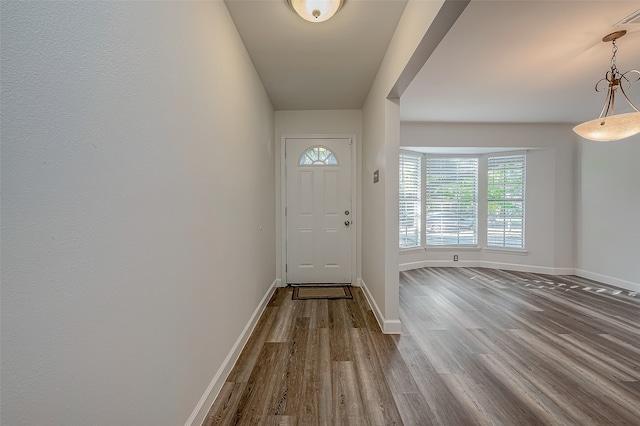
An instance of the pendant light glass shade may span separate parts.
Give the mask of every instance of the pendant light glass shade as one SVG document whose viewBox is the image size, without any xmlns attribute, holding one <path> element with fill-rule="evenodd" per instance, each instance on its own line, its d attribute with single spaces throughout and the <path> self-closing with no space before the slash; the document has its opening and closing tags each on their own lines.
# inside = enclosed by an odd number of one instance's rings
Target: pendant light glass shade
<svg viewBox="0 0 640 426">
<path fill-rule="evenodd" d="M 623 139 L 640 133 L 640 110 L 634 105 L 626 94 L 624 86 L 640 79 L 640 71 L 632 70 L 622 73 L 616 67 L 616 53 L 618 49 L 615 41 L 626 34 L 626 30 L 620 30 L 606 36 L 601 41 L 606 42 L 612 42 L 613 52 L 610 67 L 604 78 L 597 82 L 595 88 L 598 93 L 600 83 L 607 83 L 607 93 L 602 111 L 599 118 L 577 125 L 573 129 L 575 133 L 586 139 L 597 141 L 613 141 Z M 617 93 L 621 94 L 635 112 L 615 115 L 615 102 Z"/>
<path fill-rule="evenodd" d="M 344 0 L 287 0 L 287 2 L 299 16 L 308 21 L 313 22 L 322 22 L 327 20 L 336 14 L 338 10 L 342 7 Z"/>
<path fill-rule="evenodd" d="M 623 139 L 640 133 L 640 112 L 631 112 L 633 113 L 620 114 L 592 120 L 581 124 L 573 128 L 574 132 L 583 138 L 595 141 L 613 141 Z"/>
</svg>

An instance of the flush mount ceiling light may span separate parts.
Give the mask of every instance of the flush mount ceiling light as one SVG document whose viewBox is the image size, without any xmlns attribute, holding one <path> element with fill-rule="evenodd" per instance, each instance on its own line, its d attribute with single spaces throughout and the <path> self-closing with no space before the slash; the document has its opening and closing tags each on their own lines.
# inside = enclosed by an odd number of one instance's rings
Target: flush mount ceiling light
<svg viewBox="0 0 640 426">
<path fill-rule="evenodd" d="M 610 65 L 610 69 L 603 78 L 596 83 L 595 90 L 600 93 L 600 84 L 607 81 L 607 94 L 604 105 L 599 118 L 586 122 L 574 127 L 574 132 L 586 139 L 597 141 L 616 141 L 640 133 L 640 111 L 630 100 L 625 92 L 624 85 L 628 86 L 633 82 L 640 80 L 640 70 L 631 70 L 621 74 L 616 66 L 616 55 L 617 49 L 616 40 L 626 34 L 625 29 L 607 35 L 601 41 L 606 42 L 612 42 L 613 53 Z M 618 89 L 635 112 L 615 115 L 614 105 L 616 92 Z"/>
<path fill-rule="evenodd" d="M 322 22 L 328 20 L 338 12 L 343 5 L 345 0 L 286 0 L 288 4 L 299 16 L 308 21 L 313 22 Z"/>
</svg>

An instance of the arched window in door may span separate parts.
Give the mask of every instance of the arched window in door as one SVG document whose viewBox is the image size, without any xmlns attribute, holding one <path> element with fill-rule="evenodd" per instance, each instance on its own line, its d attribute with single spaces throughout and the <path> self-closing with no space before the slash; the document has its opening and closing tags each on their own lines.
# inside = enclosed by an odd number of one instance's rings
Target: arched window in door
<svg viewBox="0 0 640 426">
<path fill-rule="evenodd" d="M 325 147 L 319 146 L 315 146 L 310 148 L 302 154 L 299 160 L 299 166 L 306 166 L 339 165 L 337 158 L 333 152 Z"/>
</svg>

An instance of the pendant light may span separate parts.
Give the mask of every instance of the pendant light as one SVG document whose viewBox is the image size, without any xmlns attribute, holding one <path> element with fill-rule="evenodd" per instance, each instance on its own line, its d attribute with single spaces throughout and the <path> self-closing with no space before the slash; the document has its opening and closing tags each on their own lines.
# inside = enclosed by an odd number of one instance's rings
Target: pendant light
<svg viewBox="0 0 640 426">
<path fill-rule="evenodd" d="M 631 101 L 625 92 L 624 85 L 640 80 L 640 70 L 631 70 L 621 74 L 616 65 L 616 55 L 617 49 L 616 40 L 626 34 L 626 29 L 606 35 L 601 41 L 606 42 L 611 42 L 613 51 L 610 67 L 604 78 L 598 81 L 595 87 L 596 91 L 600 93 L 600 83 L 607 81 L 607 93 L 603 108 L 598 118 L 581 124 L 573 128 L 574 132 L 586 139 L 597 141 L 614 141 L 629 137 L 640 133 L 640 111 Z M 615 115 L 615 97 L 618 89 L 625 99 L 635 112 Z M 632 74 L 635 78 L 631 79 Z"/>
<path fill-rule="evenodd" d="M 288 4 L 299 16 L 308 21 L 316 23 L 319 22 L 323 22 L 329 19 L 337 13 L 344 4 L 344 0 L 286 0 Z"/>
</svg>

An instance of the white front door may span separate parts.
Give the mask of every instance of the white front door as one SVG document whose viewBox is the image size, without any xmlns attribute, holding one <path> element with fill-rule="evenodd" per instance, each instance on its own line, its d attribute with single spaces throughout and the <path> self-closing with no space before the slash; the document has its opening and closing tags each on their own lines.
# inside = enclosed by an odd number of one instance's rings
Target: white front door
<svg viewBox="0 0 640 426">
<path fill-rule="evenodd" d="M 351 161 L 352 150 L 350 138 L 323 139 L 287 138 L 285 144 L 286 172 L 286 222 L 287 284 L 334 283 L 352 283 L 351 269 L 352 253 L 352 233 L 354 231 L 351 195 L 352 190 Z"/>
</svg>

